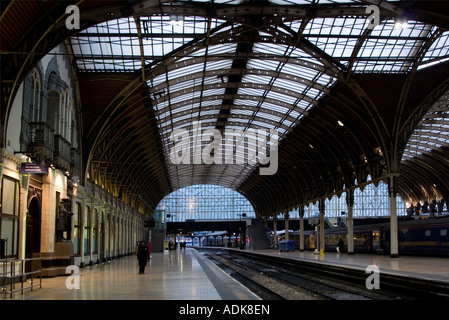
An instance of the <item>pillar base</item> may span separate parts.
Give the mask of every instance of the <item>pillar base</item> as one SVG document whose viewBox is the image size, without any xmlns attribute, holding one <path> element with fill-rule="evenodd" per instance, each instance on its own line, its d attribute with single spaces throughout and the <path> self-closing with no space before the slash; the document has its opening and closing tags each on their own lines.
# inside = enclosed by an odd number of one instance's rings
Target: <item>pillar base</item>
<svg viewBox="0 0 449 320">
<path fill-rule="evenodd" d="M 304 252 L 305 250 L 304 249 L 300 249 L 299 252 Z"/>
<path fill-rule="evenodd" d="M 351 255 L 355 255 L 355 253 L 353 252 L 349 252 L 346 254 Z"/>
<path fill-rule="evenodd" d="M 391 253 L 390 258 L 399 258 L 399 254 L 392 254 Z"/>
</svg>

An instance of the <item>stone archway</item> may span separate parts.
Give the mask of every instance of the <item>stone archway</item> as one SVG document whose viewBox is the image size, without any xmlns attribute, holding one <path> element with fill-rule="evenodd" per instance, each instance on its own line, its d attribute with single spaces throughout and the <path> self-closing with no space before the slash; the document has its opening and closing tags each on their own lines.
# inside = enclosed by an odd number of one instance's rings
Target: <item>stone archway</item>
<svg viewBox="0 0 449 320">
<path fill-rule="evenodd" d="M 26 258 L 31 258 L 35 257 L 39 255 L 41 250 L 41 204 L 38 197 L 33 197 L 30 201 L 28 207 L 27 219 L 26 226 Z"/>
</svg>

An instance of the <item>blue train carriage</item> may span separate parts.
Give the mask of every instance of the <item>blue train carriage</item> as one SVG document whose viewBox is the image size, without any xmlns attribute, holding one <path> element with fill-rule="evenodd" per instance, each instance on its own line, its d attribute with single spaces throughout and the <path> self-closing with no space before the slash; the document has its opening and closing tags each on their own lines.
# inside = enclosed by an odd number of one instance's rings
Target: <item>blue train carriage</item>
<svg viewBox="0 0 449 320">
<path fill-rule="evenodd" d="M 310 230 L 305 230 L 304 233 L 304 249 L 307 250 L 314 250 L 315 248 L 315 242 L 316 240 L 314 231 Z M 291 240 L 295 242 L 295 249 L 299 251 L 300 241 L 300 232 L 299 230 L 295 231 L 289 230 L 289 240 Z M 285 230 L 279 230 L 278 232 L 277 230 L 278 241 L 281 241 L 285 239 Z M 270 232 L 268 236 L 272 244 L 274 240 L 273 236 L 274 238 L 273 232 Z"/>
<path fill-rule="evenodd" d="M 449 217 L 445 217 L 443 218 L 433 218 L 418 220 L 407 221 L 398 223 L 398 248 L 399 254 L 411 254 L 430 255 L 449 256 Z M 383 231 L 384 251 L 389 254 L 390 251 L 390 228 L 388 224 Z"/>
<path fill-rule="evenodd" d="M 415 220 L 398 221 L 398 248 L 399 254 L 430 255 L 449 256 L 449 217 L 436 218 Z M 376 224 L 354 226 L 353 230 L 354 238 L 354 252 L 359 253 L 367 253 L 390 254 L 390 223 L 378 223 Z M 347 252 L 347 227 L 337 227 L 325 230 L 325 251 L 331 252 L 335 252 L 340 236 L 344 242 L 344 248 L 343 252 Z M 304 246 L 305 250 L 314 250 L 316 245 L 315 231 L 308 230 L 304 232 Z M 299 231 L 289 231 L 289 239 L 296 241 L 296 247 L 299 248 Z M 280 230 L 280 239 L 284 235 Z"/>
<path fill-rule="evenodd" d="M 381 248 L 381 242 L 380 244 L 382 229 L 386 224 L 371 224 L 373 225 L 353 226 L 353 232 L 354 252 L 363 253 L 373 253 L 378 252 Z M 344 248 L 343 252 L 347 252 L 348 248 L 347 233 L 347 227 L 339 227 L 337 228 L 327 229 L 325 232 L 325 250 L 328 251 L 335 252 L 340 238 L 344 241 Z"/>
</svg>

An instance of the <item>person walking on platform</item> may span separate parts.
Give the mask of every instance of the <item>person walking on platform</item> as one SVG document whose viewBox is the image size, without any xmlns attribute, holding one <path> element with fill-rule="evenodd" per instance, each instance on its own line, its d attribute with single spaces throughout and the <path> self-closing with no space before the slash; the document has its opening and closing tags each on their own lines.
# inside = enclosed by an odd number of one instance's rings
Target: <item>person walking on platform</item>
<svg viewBox="0 0 449 320">
<path fill-rule="evenodd" d="M 145 241 L 141 241 L 140 245 L 138 248 L 137 253 L 137 257 L 139 264 L 139 274 L 144 274 L 145 268 L 148 260 L 149 254 L 148 246 L 146 245 Z"/>
<path fill-rule="evenodd" d="M 344 243 L 341 237 L 340 237 L 338 242 L 337 249 L 337 253 L 343 253 Z"/>
</svg>

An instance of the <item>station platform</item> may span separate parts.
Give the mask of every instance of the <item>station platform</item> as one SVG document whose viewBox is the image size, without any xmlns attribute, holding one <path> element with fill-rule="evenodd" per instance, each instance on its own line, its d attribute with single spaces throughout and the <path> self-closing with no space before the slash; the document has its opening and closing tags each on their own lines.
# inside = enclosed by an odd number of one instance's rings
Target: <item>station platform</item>
<svg viewBox="0 0 449 320">
<path fill-rule="evenodd" d="M 402 256 L 396 258 L 392 258 L 387 255 L 381 255 L 357 253 L 353 255 L 349 255 L 345 253 L 339 254 L 335 252 L 325 252 L 323 256 L 316 254 L 312 251 L 290 251 L 288 252 L 276 250 L 245 250 L 253 253 L 274 256 L 278 256 L 284 258 L 302 260 L 318 264 L 324 264 L 364 270 L 370 265 L 374 265 L 378 267 L 381 274 L 384 273 L 394 275 L 406 276 L 423 280 L 436 281 L 447 283 L 449 286 L 449 258 L 441 257 Z M 228 249 L 231 250 L 240 250 L 238 249 Z"/>
<path fill-rule="evenodd" d="M 70 278 L 65 276 L 42 279 L 42 288 L 31 291 L 25 291 L 23 295 L 16 292 L 11 300 L 260 300 L 260 298 L 194 249 L 188 248 L 181 250 L 171 251 L 164 253 L 152 253 L 152 257 L 147 265 L 145 274 L 138 274 L 138 263 L 135 255 L 122 258 L 96 265 L 80 268 L 79 289 L 67 289 L 66 282 Z M 4 298 L 0 294 L 0 300 Z"/>
</svg>

